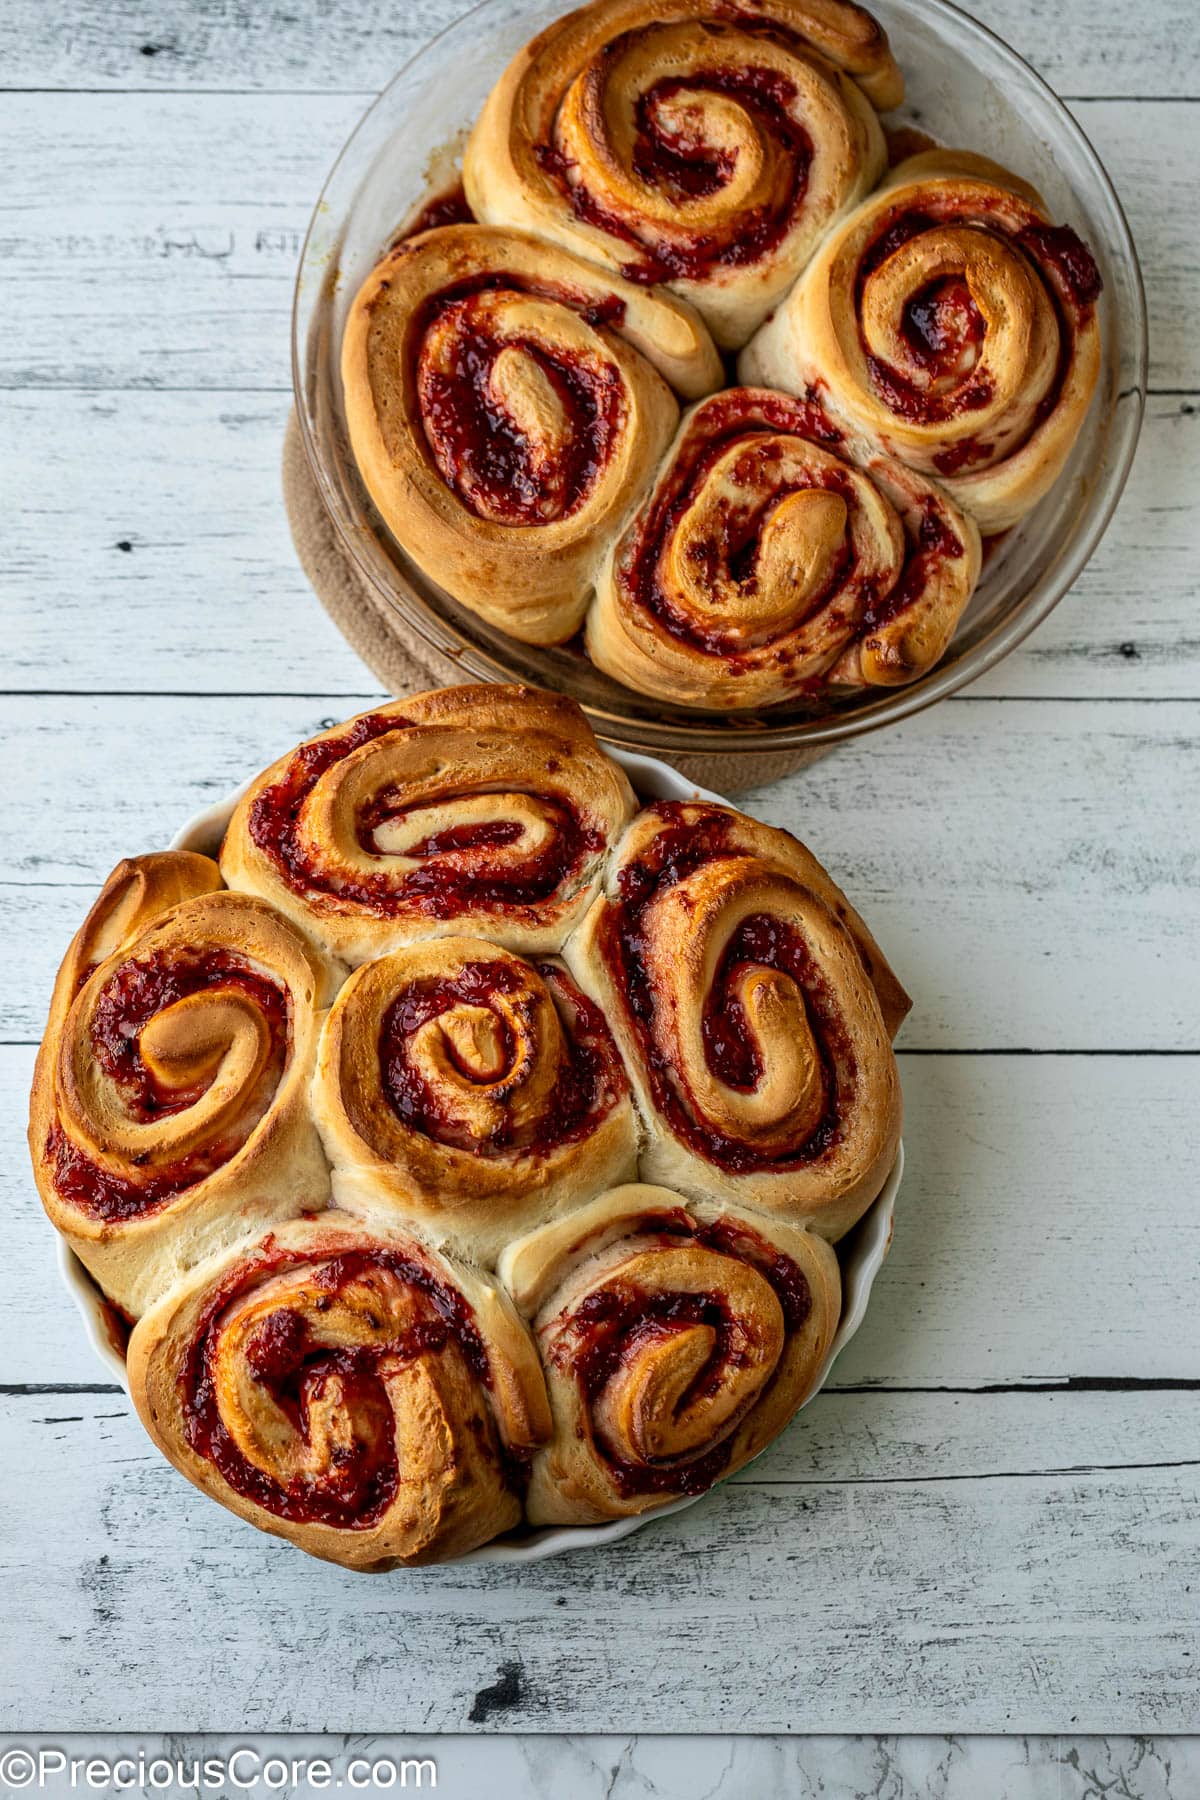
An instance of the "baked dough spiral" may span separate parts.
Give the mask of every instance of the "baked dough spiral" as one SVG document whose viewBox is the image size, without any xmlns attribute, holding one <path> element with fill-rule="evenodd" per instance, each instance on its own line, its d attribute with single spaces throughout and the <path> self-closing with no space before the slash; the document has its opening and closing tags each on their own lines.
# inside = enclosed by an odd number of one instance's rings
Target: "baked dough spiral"
<svg viewBox="0 0 1200 1800">
<path fill-rule="evenodd" d="M 761 1209 L 836 1241 L 876 1198 L 895 1159 L 901 1124 L 901 1094 L 891 1041 L 909 1002 L 865 927 L 810 853 L 791 836 L 714 804 L 660 802 L 641 812 L 618 849 L 602 895 L 567 945 L 566 957 L 581 987 L 600 1002 L 626 1057 L 647 1129 L 640 1173 L 699 1199 L 717 1198 Z"/>
<path fill-rule="evenodd" d="M 902 161 L 876 193 L 833 231 L 784 303 L 741 355 L 740 378 L 803 394 L 814 386 L 834 419 L 884 452 L 938 479 L 988 536 L 1012 527 L 1047 492 L 1066 462 L 1087 412 L 1100 370 L 1100 333 L 1096 310 L 1102 283 L 1092 254 L 1069 227 L 1052 225 L 1037 193 L 1027 184 L 980 156 L 936 149 Z"/>
<path fill-rule="evenodd" d="M 354 301 L 343 337 L 342 370 L 348 431 L 358 468 L 391 533 L 427 574 L 486 620 L 525 642 L 563 642 L 578 629 L 598 560 L 656 463 L 677 422 L 677 405 L 668 383 L 693 398 L 716 386 L 721 368 L 708 334 L 691 310 L 666 294 L 650 293 L 522 232 L 465 224 L 435 229 L 400 243 L 372 271 Z"/>
<path fill-rule="evenodd" d="M 467 196 L 478 219 L 525 228 L 570 247 L 638 282 L 665 282 L 699 309 L 721 347 L 740 346 L 790 286 L 831 221 L 870 190 L 886 166 L 886 150 L 874 108 L 898 105 L 904 85 L 881 28 L 863 9 L 844 0 L 757 0 L 754 6 L 696 5 L 690 0 L 594 0 L 544 30 L 515 58 L 490 95 L 467 146 L 463 173 Z"/>
<path fill-rule="evenodd" d="M 536 965 L 478 939 L 463 937 L 410 946 L 362 967 L 347 982 L 328 1017 L 319 1053 L 313 1105 L 333 1172 L 333 1194 L 341 1206 L 372 1215 L 382 1206 L 465 1241 L 473 1253 L 491 1262 L 515 1235 L 636 1172 L 637 1128 L 625 1070 L 600 1010 L 583 996 L 561 964 L 543 961 Z"/>
<path fill-rule="evenodd" d="M 235 1513 L 323 1558 L 369 1570 L 459 1557 L 516 1526 L 620 1518 L 698 1493 L 757 1453 L 815 1387 L 840 1317 L 836 1240 L 881 1188 L 899 1141 L 900 1105 L 890 1041 L 909 1002 L 863 922 L 797 840 L 714 803 L 637 803 L 573 702 L 521 688 L 451 689 L 389 704 L 301 745 L 256 779 L 235 808 L 220 860 L 177 851 L 121 863 L 75 936 L 60 970 L 31 1094 L 29 1146 L 46 1211 L 108 1300 L 113 1339 L 126 1340 L 131 1393 L 154 1441 L 189 1479 Z"/>
<path fill-rule="evenodd" d="M 506 1297 L 493 1284 L 409 1237 L 329 1216 L 293 1222 L 193 1272 L 138 1323 L 129 1346 L 129 1384 L 142 1421 L 159 1448 L 188 1479 L 232 1511 L 314 1555 L 362 1571 L 433 1562 L 467 1553 L 520 1520 L 524 1466 L 550 1428 L 545 1389 L 533 1344 Z"/>
<path fill-rule="evenodd" d="M 911 682 L 940 659 L 977 581 L 980 565 L 979 531 L 935 483 L 888 457 L 857 452 L 815 399 L 798 399 L 764 389 L 733 388 L 701 402 L 685 416 L 649 499 L 637 512 L 605 564 L 587 621 L 586 644 L 593 663 L 627 686 L 697 708 L 740 710 Z"/>
<path fill-rule="evenodd" d="M 632 1185 L 608 1193 L 574 1215 L 510 1247 L 502 1268 L 518 1306 L 532 1319 L 547 1379 L 553 1422 L 553 1438 L 533 1459 L 525 1512 L 533 1524 L 590 1523 L 637 1513 L 707 1488 L 749 1461 L 783 1428 L 810 1392 L 829 1350 L 840 1315 L 840 1278 L 836 1255 L 824 1241 L 808 1232 L 727 1206 L 689 1202 L 661 1186 Z"/>
<path fill-rule="evenodd" d="M 607 852 L 634 810 L 633 792 L 621 770 L 601 751 L 577 704 L 563 697 L 520 687 L 481 685 L 441 690 L 385 705 L 313 738 L 272 765 L 252 783 L 233 814 L 221 852 L 221 871 L 230 887 L 258 893 L 352 966 L 417 939 L 474 933 L 526 954 L 554 953 L 597 892 Z"/>
<path fill-rule="evenodd" d="M 38 1059 L 31 1102 L 30 1144 L 39 1190 L 48 1214 L 111 1299 L 133 1318 L 180 1273 L 254 1224 L 327 1203 L 330 1184 L 307 1099 L 320 1013 L 336 992 L 338 972 L 285 918 L 253 897 L 208 891 L 178 903 L 133 936 L 128 931 L 138 912 L 211 873 L 165 858 L 134 869 L 131 913 L 129 864 L 118 869 L 68 955 L 60 986 L 76 978 L 78 961 L 113 932 L 121 940 L 112 954 L 93 968 L 65 1010 L 58 1006 Z"/>
</svg>

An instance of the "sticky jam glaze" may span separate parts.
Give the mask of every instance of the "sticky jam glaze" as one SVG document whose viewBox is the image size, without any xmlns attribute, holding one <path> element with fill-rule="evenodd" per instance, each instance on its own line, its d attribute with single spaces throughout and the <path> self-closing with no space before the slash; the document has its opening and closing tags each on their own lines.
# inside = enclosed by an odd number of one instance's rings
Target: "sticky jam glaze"
<svg viewBox="0 0 1200 1800">
<path fill-rule="evenodd" d="M 1074 306 L 1081 318 L 1088 316 L 1103 292 L 1103 281 L 1094 257 L 1089 248 L 1072 228 L 1036 222 L 1025 227 L 1017 236 L 1017 242 L 1045 271 L 1051 272 L 1062 296 Z"/>
<path fill-rule="evenodd" d="M 571 517 L 593 492 L 612 455 L 628 413 L 621 371 L 609 360 L 581 356 L 530 337 L 510 337 L 489 329 L 471 299 L 460 299 L 442 309 L 455 332 L 450 368 L 419 363 L 417 381 L 419 409 L 428 443 L 442 480 L 474 514 L 507 526 L 533 526 Z M 497 360 L 504 350 L 517 350 L 535 364 L 555 395 L 566 425 L 564 437 L 550 446 L 532 444 L 516 420 L 494 399 L 493 374 Z"/>
<path fill-rule="evenodd" d="M 551 901 L 588 858 L 604 848 L 603 834 L 585 825 L 565 797 L 541 799 L 552 828 L 547 844 L 518 863 L 497 865 L 492 852 L 515 842 L 519 834 L 508 821 L 467 827 L 455 841 L 447 842 L 448 833 L 434 834 L 409 853 L 426 857 L 421 866 L 403 873 L 375 872 L 364 875 L 328 875 L 300 841 L 300 811 L 322 775 L 355 750 L 392 732 L 412 728 L 415 721 L 391 715 L 367 714 L 333 736 L 301 745 L 293 754 L 281 779 L 263 790 L 253 801 L 249 816 L 249 836 L 294 892 L 322 898 L 329 906 L 366 911 L 384 918 L 409 909 L 440 920 L 477 910 L 535 910 Z M 385 820 L 402 817 L 407 809 L 402 789 L 382 792 L 356 822 L 359 844 L 371 852 L 374 833 Z"/>
<path fill-rule="evenodd" d="M 907 300 L 899 325 L 915 359 L 941 387 L 933 390 L 912 383 L 900 372 L 868 352 L 866 359 L 874 386 L 891 411 L 905 420 L 942 421 L 985 406 L 993 393 L 989 379 L 974 374 L 976 360 L 985 336 L 985 323 L 963 278 L 946 278 L 925 285 Z M 916 208 L 891 216 L 861 257 L 856 282 L 855 304 L 860 320 L 864 293 L 868 278 L 907 242 L 942 223 L 928 212 Z"/>
<path fill-rule="evenodd" d="M 804 399 L 758 392 L 750 405 L 744 392 L 735 388 L 713 398 L 696 414 L 668 476 L 645 513 L 620 564 L 621 583 L 631 602 L 653 617 L 674 638 L 691 648 L 727 658 L 734 669 L 746 660 L 735 640 L 718 628 L 706 628 L 674 605 L 662 582 L 663 554 L 711 471 L 732 445 L 744 442 L 752 452 L 757 438 L 782 432 L 836 451 L 843 436 L 826 414 L 814 389 Z M 774 491 L 751 513 L 726 512 L 720 539 L 701 546 L 708 575 L 713 579 L 722 566 L 748 590 L 754 586 L 753 564 L 763 515 L 784 496 Z M 840 567 L 829 585 L 831 589 L 846 573 Z M 814 612 L 827 596 L 813 600 Z"/>
<path fill-rule="evenodd" d="M 393 246 L 431 229 L 476 221 L 468 201 L 461 179 L 455 185 L 431 197 L 422 207 L 411 222 L 394 241 Z"/>
<path fill-rule="evenodd" d="M 544 174 L 566 198 L 577 218 L 636 250 L 636 255 L 621 267 L 626 278 L 642 284 L 705 279 L 714 269 L 745 267 L 764 260 L 776 250 L 793 227 L 806 195 L 813 153 L 812 139 L 791 113 L 797 97 L 796 85 L 777 71 L 761 64 L 741 68 L 715 69 L 660 81 L 638 98 L 632 170 L 641 181 L 678 205 L 719 193 L 732 177 L 737 154 L 719 150 L 670 130 L 658 114 L 665 101 L 707 92 L 733 99 L 750 117 L 762 135 L 772 139 L 785 160 L 787 177 L 782 194 L 774 203 L 758 206 L 724 222 L 722 229 L 646 245 L 634 221 L 606 207 L 576 175 L 576 165 L 554 142 L 538 145 L 535 154 Z M 601 84 L 605 64 L 619 56 L 627 39 L 620 37 L 602 51 L 597 66 Z"/>
<path fill-rule="evenodd" d="M 870 601 L 860 621 L 858 639 L 871 647 L 871 635 L 896 618 L 923 593 L 935 574 L 936 565 L 941 562 L 957 560 L 965 554 L 965 547 L 935 499 L 931 498 L 925 504 L 915 535 L 909 520 L 904 521 L 908 554 L 899 579 L 890 590 Z"/>
<path fill-rule="evenodd" d="M 229 951 L 201 951 L 131 960 L 122 964 L 108 980 L 93 1009 L 89 1041 L 97 1064 L 119 1088 L 127 1114 L 140 1123 L 176 1114 L 197 1103 L 208 1085 L 206 1081 L 186 1087 L 164 1087 L 144 1064 L 138 1047 L 141 1030 L 156 1015 L 185 997 L 198 993 L 231 994 L 248 998 L 266 1022 L 270 1046 L 266 1066 L 246 1104 L 238 1129 L 171 1164 L 125 1175 L 98 1165 L 55 1124 L 45 1146 L 58 1196 L 90 1217 L 114 1224 L 147 1215 L 223 1166 L 240 1149 L 266 1111 L 286 1065 L 290 1032 L 290 1002 L 285 990 Z"/>
<path fill-rule="evenodd" d="M 740 855 L 735 819 L 714 809 L 690 821 L 681 802 L 656 802 L 649 808 L 664 824 L 640 860 L 629 864 L 618 875 L 618 898 L 609 906 L 601 926 L 601 946 L 641 1053 L 654 1103 L 678 1138 L 696 1153 L 731 1175 L 781 1171 L 808 1166 L 827 1154 L 840 1139 L 842 1107 L 851 1096 L 842 1087 L 854 1082 L 854 1064 L 833 992 L 798 934 L 768 915 L 754 916 L 730 943 L 731 960 L 726 961 L 705 1004 L 702 1032 L 710 1072 L 736 1091 L 747 1091 L 761 1075 L 756 1048 L 736 1049 L 741 1011 L 728 992 L 739 971 L 750 963 L 779 969 L 795 981 L 804 1000 L 810 1028 L 824 1067 L 827 1104 L 818 1126 L 786 1155 L 766 1154 L 726 1133 L 701 1113 L 683 1071 L 675 1067 L 659 1044 L 656 1026 L 660 1001 L 647 967 L 646 911 L 656 896 L 710 863 Z M 835 1061 L 845 1073 L 841 1082 L 835 1073 Z"/>
<path fill-rule="evenodd" d="M 457 1346 L 477 1382 L 487 1392 L 492 1380 L 487 1353 L 466 1299 L 415 1259 L 385 1248 L 341 1250 L 319 1263 L 315 1252 L 280 1252 L 268 1240 L 264 1257 L 232 1271 L 215 1290 L 201 1316 L 176 1381 L 186 1440 L 192 1449 L 215 1467 L 232 1491 L 284 1520 L 352 1530 L 370 1528 L 387 1512 L 400 1482 L 391 1409 L 379 1366 L 401 1364 Z M 217 1399 L 217 1373 L 223 1314 L 232 1302 L 258 1283 L 307 1263 L 316 1263 L 307 1276 L 329 1297 L 317 1310 L 325 1310 L 347 1286 L 379 1270 L 399 1279 L 417 1295 L 417 1319 L 395 1338 L 378 1345 L 333 1348 L 312 1342 L 305 1316 L 284 1306 L 266 1318 L 246 1348 L 253 1381 L 278 1404 L 301 1435 L 307 1435 L 309 1409 L 331 1377 L 339 1379 L 346 1402 L 369 1421 L 369 1437 L 340 1452 L 318 1477 L 279 1482 L 243 1456 L 223 1423 Z M 498 1444 L 494 1445 L 497 1463 L 505 1466 Z"/>
<path fill-rule="evenodd" d="M 486 1144 L 455 1128 L 438 1096 L 409 1058 L 409 1044 L 415 1031 L 457 1006 L 490 1006 L 497 995 L 514 995 L 525 986 L 518 968 L 505 962 L 489 960 L 469 964 L 452 978 L 419 981 L 397 996 L 383 1018 L 378 1052 L 384 1092 L 395 1114 L 408 1127 L 438 1141 L 485 1156 L 516 1153 L 535 1157 L 577 1140 L 594 1131 L 628 1090 L 627 1077 L 601 1010 L 582 995 L 567 973 L 549 962 L 533 965 L 550 990 L 562 1020 L 566 1054 L 544 1112 L 534 1125 L 518 1129 L 509 1117 Z M 508 1022 L 497 1012 L 502 1029 L 502 1059 L 506 1072 L 515 1066 L 519 1050 Z M 531 1031 L 536 1028 L 533 1009 L 520 1023 Z"/>
<path fill-rule="evenodd" d="M 1037 413 L 1034 430 L 1057 406 L 1078 334 L 1090 321 L 1104 284 L 1091 251 L 1070 227 L 1049 225 L 1008 195 L 993 211 L 975 209 L 962 218 L 950 196 L 941 201 L 933 194 L 927 207 L 900 207 L 887 214 L 859 261 L 854 300 L 860 321 L 866 280 L 894 253 L 912 239 L 947 222 L 975 225 L 1007 238 L 1022 251 L 1042 281 L 1059 321 L 1059 358 L 1054 380 Z M 915 356 L 939 385 L 934 391 L 919 386 L 863 348 L 874 388 L 892 412 L 902 419 L 937 423 L 985 407 L 993 392 L 986 375 L 974 376 L 975 363 L 987 329 L 963 279 L 957 277 L 930 283 L 907 301 L 900 326 Z M 992 460 L 995 445 L 978 437 L 964 439 L 934 457 L 935 468 L 948 477 Z"/>
<path fill-rule="evenodd" d="M 719 1389 L 724 1373 L 739 1369 L 738 1326 L 724 1294 L 653 1294 L 618 1276 L 587 1295 L 575 1309 L 555 1359 L 567 1363 L 587 1405 L 592 1408 L 625 1361 L 654 1340 L 695 1325 L 709 1326 L 715 1338 L 712 1354 L 677 1403 L 677 1414 Z M 649 1241 L 668 1247 L 684 1240 L 753 1265 L 772 1287 L 780 1303 L 788 1337 L 798 1334 L 811 1314 L 812 1298 L 808 1279 L 797 1263 L 746 1227 L 725 1218 L 700 1226 L 681 1209 L 677 1215 L 648 1219 Z M 620 1494 L 704 1493 L 723 1473 L 729 1462 L 733 1430 L 761 1393 L 726 1427 L 718 1443 L 694 1458 L 648 1464 L 619 1457 L 593 1433 L 592 1441 Z"/>
</svg>

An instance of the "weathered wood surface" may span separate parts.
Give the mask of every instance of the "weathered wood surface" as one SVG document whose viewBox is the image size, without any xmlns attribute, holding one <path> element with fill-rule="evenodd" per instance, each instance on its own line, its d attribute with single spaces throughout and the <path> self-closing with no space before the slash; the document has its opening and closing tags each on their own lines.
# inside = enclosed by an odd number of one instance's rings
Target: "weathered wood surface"
<svg viewBox="0 0 1200 1800">
<path fill-rule="evenodd" d="M 125 0 L 115 9 L 108 0 L 9 0 L 0 19 L 0 51 L 8 87 L 150 90 L 209 88 L 298 91 L 375 91 L 431 36 L 466 9 L 459 0 L 360 0 L 352 6 L 314 0 L 302 5 L 265 0 L 252 5 L 226 0 Z M 973 0 L 973 15 L 1015 46 L 1062 95 L 1195 95 L 1200 89 L 1200 52 L 1191 0 L 1157 0 L 1132 12 L 1115 13 L 1109 0 Z"/>
<path fill-rule="evenodd" d="M 11 976 L 0 998 L 0 1201 L 8 1218 L 6 1304 L 0 1315 L 0 1442 L 10 1476 L 0 1580 L 21 1630 L 3 1654 L 4 1713 L 28 1728 L 388 1729 L 1069 1731 L 1195 1729 L 1200 1355 L 1195 1188 L 1200 1112 L 1197 836 L 1197 251 L 1200 49 L 1192 0 L 1161 0 L 1119 17 L 1108 0 L 974 0 L 974 9 L 1068 94 L 1126 201 L 1150 286 L 1154 396 L 1131 490 L 1095 563 L 1045 627 L 969 695 L 746 802 L 812 841 L 871 917 L 920 1001 L 902 1039 L 909 1163 L 896 1242 L 867 1321 L 829 1389 L 766 1458 L 727 1490 L 619 1548 L 524 1570 L 459 1569 L 365 1582 L 299 1559 L 203 1502 L 154 1455 L 80 1335 L 23 1158 L 24 1097 L 54 961 L 115 857 L 165 842 L 179 823 L 305 732 L 370 702 L 372 682 L 309 597 L 286 537 L 277 483 L 294 259 L 327 165 L 371 94 L 459 2 L 234 5 L 232 0 L 12 0 L 0 13 L 6 331 L 0 337 L 6 560 L 0 583 L 0 918 Z M 829 1752 L 828 1792 L 943 1793 L 955 1769 L 988 1796 L 1042 1799 L 1028 1743 L 1001 1765 L 962 1741 Z M 1187 1753 L 1058 1748 L 1046 1796 L 1189 1793 Z M 595 1792 L 643 1794 L 654 1752 L 629 1741 Z M 564 1763 L 527 1752 L 530 1789 L 560 1794 Z M 750 1795 L 771 1787 L 749 1747 L 728 1753 Z M 598 1752 L 580 1748 L 570 1792 L 591 1793 Z"/>
<path fill-rule="evenodd" d="M 494 1728 L 656 1729 L 825 1730 L 945 1728 L 947 1689 L 977 1730 L 1148 1730 L 1194 1717 L 1194 1613 L 1184 1597 L 1193 1577 L 1197 1431 L 1179 1421 L 1169 1462 L 1140 1408 L 1124 1411 L 1112 1434 L 1112 1465 L 1055 1473 L 1053 1399 L 1023 1398 L 1029 1436 L 1050 1452 L 1020 1471 L 917 1476 L 891 1443 L 872 1449 L 857 1396 L 818 1400 L 833 1475 L 796 1484 L 745 1477 L 680 1515 L 648 1525 L 620 1548 L 516 1569 L 454 1566 L 370 1582 L 315 1563 L 297 1579 L 294 1554 L 213 1508 L 161 1463 L 123 1407 L 108 1396 L 24 1397 L 1 1402 L 14 1453 L 29 1473 L 9 1511 L 0 1567 L 26 1645 L 53 1646 L 50 1683 L 43 1658 L 25 1652 L 9 1675 L 9 1703 L 30 1729 L 52 1728 L 61 1715 L 51 1695 L 69 1692 L 80 1729 L 145 1726 L 144 1671 L 154 1669 L 153 1713 L 179 1731 L 224 1727 L 233 1695 L 228 1672 L 241 1666 L 237 1697 L 245 1729 L 320 1729 L 352 1714 L 357 1729 L 459 1730 L 479 1716 L 478 1697 L 508 1667 L 507 1703 L 487 1721 Z M 60 1548 L 35 1564 L 12 1548 L 37 1540 Z M 905 1401 L 888 1397 L 889 1415 L 902 1419 Z"/>
</svg>

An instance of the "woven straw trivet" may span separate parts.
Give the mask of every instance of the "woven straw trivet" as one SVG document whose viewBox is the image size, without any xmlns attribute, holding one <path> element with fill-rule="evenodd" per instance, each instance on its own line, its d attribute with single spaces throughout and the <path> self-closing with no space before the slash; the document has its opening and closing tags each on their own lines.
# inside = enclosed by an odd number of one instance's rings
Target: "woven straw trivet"
<svg viewBox="0 0 1200 1800">
<path fill-rule="evenodd" d="M 285 433 L 282 470 L 284 498 L 291 532 L 301 565 L 329 616 L 386 690 L 399 697 L 433 687 L 462 683 L 462 668 L 421 640 L 353 568 L 317 490 L 293 411 Z M 662 757 L 697 785 L 728 793 L 772 782 L 826 754 L 824 749 L 761 754 L 732 752 L 709 755 L 671 755 Z"/>
</svg>

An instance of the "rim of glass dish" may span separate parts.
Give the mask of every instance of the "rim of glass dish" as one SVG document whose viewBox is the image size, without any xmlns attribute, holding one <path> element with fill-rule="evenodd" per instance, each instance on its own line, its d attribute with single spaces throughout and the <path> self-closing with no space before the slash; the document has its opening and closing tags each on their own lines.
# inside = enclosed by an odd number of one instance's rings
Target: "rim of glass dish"
<svg viewBox="0 0 1200 1800">
<path fill-rule="evenodd" d="M 629 718 L 594 702 L 579 702 L 599 736 L 606 742 L 654 754 L 733 754 L 750 757 L 830 747 L 911 717 L 976 681 L 1012 652 L 1046 619 L 1078 579 L 1105 534 L 1126 487 L 1143 424 L 1148 376 L 1149 342 L 1145 286 L 1135 241 L 1115 185 L 1086 131 L 1043 76 L 1001 36 L 951 0 L 923 0 L 927 12 L 954 20 L 992 45 L 1001 58 L 1039 89 L 1065 132 L 1074 142 L 1113 212 L 1118 229 L 1112 249 L 1130 277 L 1132 382 L 1115 397 L 1133 401 L 1117 439 L 1108 496 L 1034 602 L 1028 595 L 1011 614 L 999 621 L 963 662 L 935 668 L 912 686 L 884 691 L 878 699 L 851 712 L 773 726 L 718 725 L 709 717 L 665 722 Z M 314 232 L 325 207 L 325 198 L 362 130 L 406 73 L 440 41 L 472 17 L 490 9 L 497 0 L 478 0 L 414 50 L 358 119 L 326 175 L 306 229 L 293 287 L 291 338 L 293 397 L 305 456 L 323 505 L 359 576 L 392 607 L 433 651 L 452 658 L 472 677 L 496 684 L 513 680 L 513 675 L 477 645 L 448 642 L 453 629 L 420 604 L 407 605 L 379 582 L 339 512 L 315 444 L 304 389 L 300 337 L 301 291 Z"/>
</svg>

